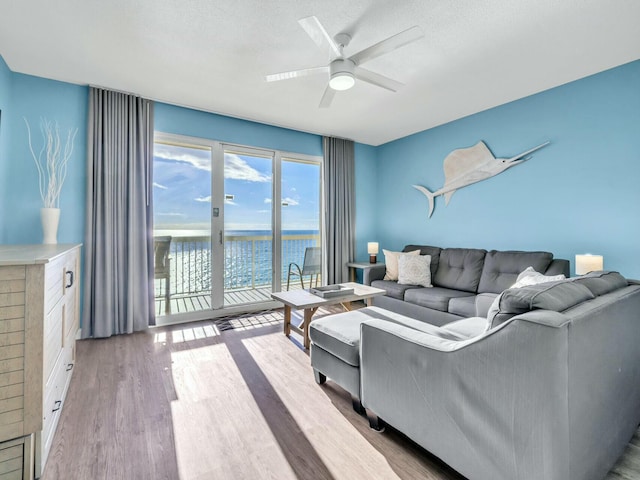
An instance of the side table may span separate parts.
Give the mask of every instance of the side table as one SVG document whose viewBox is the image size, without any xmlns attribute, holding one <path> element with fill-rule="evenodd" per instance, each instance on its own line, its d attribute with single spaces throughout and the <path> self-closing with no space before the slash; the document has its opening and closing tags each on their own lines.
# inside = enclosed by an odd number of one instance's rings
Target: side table
<svg viewBox="0 0 640 480">
<path fill-rule="evenodd" d="M 350 281 L 355 283 L 356 279 L 356 270 L 360 269 L 361 270 L 366 270 L 378 266 L 384 266 L 384 263 L 376 263 L 372 264 L 368 262 L 350 262 L 346 264 L 349 269 L 350 275 Z"/>
</svg>

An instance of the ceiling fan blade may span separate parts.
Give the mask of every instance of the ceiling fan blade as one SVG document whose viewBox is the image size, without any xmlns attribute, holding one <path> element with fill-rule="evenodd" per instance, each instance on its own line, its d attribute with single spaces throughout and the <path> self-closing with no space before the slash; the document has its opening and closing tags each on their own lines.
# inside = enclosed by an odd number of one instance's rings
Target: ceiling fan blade
<svg viewBox="0 0 640 480">
<path fill-rule="evenodd" d="M 404 85 L 400 82 L 394 80 L 361 67 L 356 67 L 354 72 L 357 79 L 361 80 L 374 85 L 384 88 L 393 92 L 397 91 L 400 88 Z"/>
<path fill-rule="evenodd" d="M 340 48 L 334 40 L 328 33 L 319 21 L 316 16 L 311 16 L 299 20 L 299 23 L 306 32 L 319 47 L 324 48 L 328 46 L 334 56 L 337 57 L 341 56 Z"/>
<path fill-rule="evenodd" d="M 290 79 L 295 78 L 316 74 L 329 72 L 329 66 L 324 66 L 322 67 L 316 67 L 291 71 L 272 74 L 265 76 L 266 82 L 271 82 Z"/>
<path fill-rule="evenodd" d="M 425 36 L 422 30 L 419 26 L 414 26 L 365 49 L 348 58 L 358 65 L 377 57 L 390 52 L 419 39 Z"/>
<path fill-rule="evenodd" d="M 335 90 L 333 90 L 328 84 L 320 102 L 319 107 L 322 108 L 328 108 L 331 104 L 335 94 Z"/>
</svg>

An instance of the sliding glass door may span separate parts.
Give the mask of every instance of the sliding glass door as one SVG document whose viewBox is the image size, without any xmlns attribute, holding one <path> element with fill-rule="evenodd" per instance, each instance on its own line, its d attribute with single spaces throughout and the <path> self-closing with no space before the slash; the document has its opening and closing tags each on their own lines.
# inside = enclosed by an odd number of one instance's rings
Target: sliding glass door
<svg viewBox="0 0 640 480">
<path fill-rule="evenodd" d="M 156 259 L 155 278 L 156 313 L 161 323 L 195 320 L 232 312 L 274 306 L 270 293 L 286 288 L 302 288 L 300 275 L 288 279 L 289 264 L 295 263 L 303 270 L 306 249 L 320 247 L 320 162 L 318 158 L 283 154 L 277 151 L 225 144 L 209 140 L 157 133 L 154 154 L 154 235 Z M 308 274 L 301 278 L 306 288 L 311 279 Z M 321 279 L 316 272 L 312 280 L 319 283 Z"/>
<path fill-rule="evenodd" d="M 302 288 L 307 288 L 312 285 L 321 284 L 321 269 L 318 261 L 321 257 L 320 212 L 320 163 L 316 161 L 307 161 L 297 158 L 283 158 L 281 162 L 281 250 L 282 266 L 281 270 L 282 290 Z M 303 271 L 308 274 L 299 276 Z M 307 261 L 305 266 L 305 253 Z"/>
<path fill-rule="evenodd" d="M 224 147 L 224 306 L 230 306 L 269 301 L 272 290 L 273 240 L 273 170 L 274 158 L 273 153 L 238 147 Z"/>
<path fill-rule="evenodd" d="M 154 148 L 154 181 L 153 185 L 156 315 L 174 314 L 207 310 L 211 308 L 212 273 L 211 268 L 211 226 L 212 176 L 212 150 L 209 146 L 171 143 L 156 141 Z"/>
</svg>

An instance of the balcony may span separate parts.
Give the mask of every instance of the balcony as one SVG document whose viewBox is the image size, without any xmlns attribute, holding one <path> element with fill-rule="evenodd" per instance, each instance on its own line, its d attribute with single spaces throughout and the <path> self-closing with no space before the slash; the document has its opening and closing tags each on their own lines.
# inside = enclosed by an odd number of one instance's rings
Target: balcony
<svg viewBox="0 0 640 480">
<path fill-rule="evenodd" d="M 224 306 L 234 306 L 271 300 L 272 282 L 272 237 L 268 235 L 229 235 L 224 237 Z M 169 313 L 174 314 L 206 310 L 211 309 L 212 262 L 210 236 L 172 236 L 169 252 Z M 282 234 L 282 267 L 281 271 L 282 289 L 286 289 L 287 270 L 290 262 L 294 262 L 302 266 L 305 248 L 320 245 L 320 234 Z M 155 279 L 155 308 L 157 317 L 165 314 L 166 304 L 165 279 Z M 301 288 L 298 277 L 292 278 L 290 289 Z M 305 277 L 305 288 L 309 278 Z"/>
</svg>

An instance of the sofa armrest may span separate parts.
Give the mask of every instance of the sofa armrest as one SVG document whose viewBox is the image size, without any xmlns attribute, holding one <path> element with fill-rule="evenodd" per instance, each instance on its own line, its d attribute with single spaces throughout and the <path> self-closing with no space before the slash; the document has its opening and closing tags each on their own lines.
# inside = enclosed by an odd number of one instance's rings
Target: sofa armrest
<svg viewBox="0 0 640 480">
<path fill-rule="evenodd" d="M 373 281 L 377 280 L 381 280 L 384 278 L 386 271 L 386 265 L 374 265 L 369 268 L 363 269 L 363 284 L 370 286 Z"/>
</svg>

